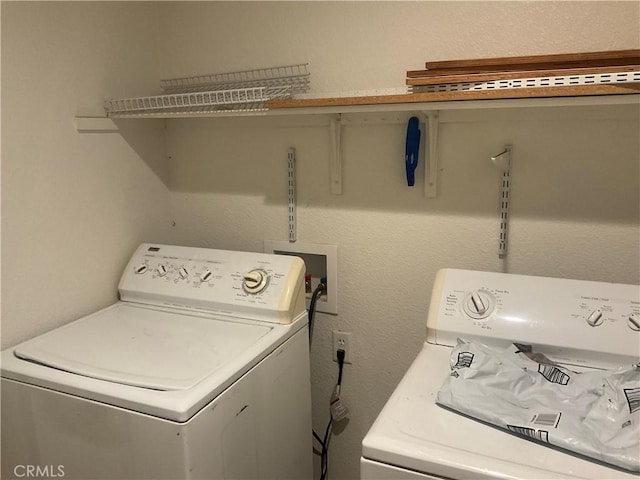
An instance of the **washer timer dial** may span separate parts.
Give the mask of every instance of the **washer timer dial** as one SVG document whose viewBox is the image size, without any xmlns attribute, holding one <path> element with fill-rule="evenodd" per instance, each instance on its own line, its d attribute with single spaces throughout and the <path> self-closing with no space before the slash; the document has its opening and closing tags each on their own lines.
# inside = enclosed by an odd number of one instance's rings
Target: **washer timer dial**
<svg viewBox="0 0 640 480">
<path fill-rule="evenodd" d="M 640 315 L 632 313 L 628 316 L 627 323 L 629 328 L 635 331 L 640 331 Z"/>
<path fill-rule="evenodd" d="M 483 319 L 490 316 L 494 309 L 494 301 L 492 297 L 488 292 L 481 290 L 477 290 L 469 293 L 465 298 L 462 305 L 463 310 L 465 314 L 474 319 Z"/>
<path fill-rule="evenodd" d="M 209 269 L 205 269 L 201 275 L 200 276 L 200 280 L 203 284 L 204 283 L 208 282 L 211 278 L 213 274 Z"/>
<path fill-rule="evenodd" d="M 134 266 L 134 270 L 135 274 L 143 274 L 147 272 L 148 268 L 147 264 L 145 263 L 143 263 L 139 265 L 135 267 Z"/>
<path fill-rule="evenodd" d="M 604 319 L 602 310 L 598 309 L 594 309 L 586 318 L 586 322 L 592 327 L 596 327 L 599 326 L 603 323 Z"/>
<path fill-rule="evenodd" d="M 242 281 L 243 288 L 246 292 L 252 294 L 256 294 L 261 292 L 267 287 L 269 280 L 269 276 L 267 272 L 261 269 L 255 269 L 248 272 L 243 275 L 243 283 Z"/>
</svg>

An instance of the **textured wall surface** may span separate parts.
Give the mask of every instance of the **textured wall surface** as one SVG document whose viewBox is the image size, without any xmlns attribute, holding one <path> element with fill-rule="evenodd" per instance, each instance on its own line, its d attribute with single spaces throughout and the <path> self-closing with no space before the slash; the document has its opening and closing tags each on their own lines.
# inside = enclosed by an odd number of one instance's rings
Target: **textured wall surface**
<svg viewBox="0 0 640 480">
<path fill-rule="evenodd" d="M 423 68 L 426 61 L 502 56 L 543 54 L 636 48 L 638 44 L 638 2 L 492 1 L 434 1 L 340 2 L 163 2 L 161 33 L 163 78 L 310 62 L 313 90 L 320 92 L 348 91 L 403 86 L 406 70 Z"/>
<path fill-rule="evenodd" d="M 119 122 L 121 134 L 77 134 L 72 125 L 74 115 L 100 115 L 103 98 L 155 94 L 160 78 L 309 62 L 314 92 L 361 90 L 403 86 L 406 70 L 419 69 L 428 60 L 640 48 L 640 5 L 636 2 L 129 2 L 2 3 L 2 346 L 7 346 L 66 322 L 115 300 L 115 288 L 124 264 L 138 241 L 153 241 L 261 252 L 264 239 L 287 239 L 286 151 L 295 145 L 298 158 L 298 240 L 339 245 L 339 315 L 318 314 L 312 353 L 314 425 L 320 431 L 327 422 L 329 396 L 337 370 L 331 359 L 330 333 L 333 328 L 353 332 L 353 363 L 345 371 L 343 397 L 352 414 L 347 424 L 338 426 L 331 444 L 331 479 L 358 479 L 360 442 L 422 344 L 433 278 L 438 268 L 455 267 L 633 283 L 639 283 L 639 112 L 637 106 L 442 112 L 440 134 L 440 183 L 436 200 L 422 196 L 422 164 L 414 188 L 406 187 L 403 162 L 405 130 L 401 124 L 348 125 L 343 129 L 343 196 L 329 194 L 329 117 L 173 120 L 135 120 Z M 507 143 L 514 144 L 511 243 L 507 262 L 497 259 L 499 172 L 488 160 Z"/>
<path fill-rule="evenodd" d="M 73 116 L 105 115 L 101 104 L 107 97 L 142 94 L 156 88 L 158 77 L 156 50 L 158 26 L 157 8 L 151 4 L 72 2 L 2 2 L 2 340 L 3 348 L 48 330 L 115 301 L 117 282 L 127 260 L 139 242 L 167 239 L 168 170 L 164 152 L 164 133 L 162 121 L 119 122 L 120 133 L 77 133 Z"/>
<path fill-rule="evenodd" d="M 422 166 L 418 168 L 416 188 L 406 187 L 403 163 L 405 130 L 403 125 L 351 125 L 343 128 L 343 196 L 329 194 L 329 118 L 226 120 L 169 120 L 166 143 L 171 160 L 172 205 L 178 239 L 187 244 L 260 251 L 263 239 L 287 239 L 286 148 L 296 146 L 298 162 L 298 241 L 337 244 L 339 251 L 338 316 L 318 314 L 312 351 L 314 427 L 321 432 L 328 418 L 328 403 L 337 368 L 331 360 L 331 329 L 353 331 L 353 364 L 346 367 L 342 397 L 352 412 L 348 424 L 339 426 L 331 443 L 330 477 L 343 480 L 359 478 L 360 441 L 424 341 L 427 309 L 435 271 L 445 266 L 630 283 L 639 283 L 639 112 L 636 105 L 618 108 L 442 112 L 440 131 L 440 181 L 438 199 L 422 197 Z M 591 51 L 640 47 L 639 4 L 626 2 L 285 2 L 281 3 L 167 4 L 162 6 L 161 62 L 164 77 L 310 62 L 314 92 L 330 92 L 403 86 L 405 70 L 418 69 L 428 60 Z M 510 254 L 505 263 L 497 258 L 499 171 L 488 160 L 508 142 L 514 145 Z"/>
<path fill-rule="evenodd" d="M 317 314 L 312 351 L 314 428 L 322 431 L 328 417 L 328 402 L 337 369 L 331 359 L 331 329 L 353 332 L 353 364 L 346 367 L 342 397 L 352 412 L 348 424 L 337 429 L 331 445 L 331 478 L 358 479 L 358 458 L 362 438 L 425 339 L 425 323 L 433 279 L 438 268 L 453 267 L 630 283 L 639 283 L 639 112 L 635 106 L 590 109 L 585 107 L 547 110 L 483 111 L 467 122 L 464 115 L 442 113 L 439 195 L 435 200 L 422 197 L 422 166 L 418 170 L 416 187 L 408 188 L 404 179 L 403 152 L 405 131 L 402 125 L 344 126 L 344 195 L 332 196 L 329 187 L 329 132 L 326 126 L 304 126 L 305 120 L 291 120 L 291 127 L 285 127 L 282 120 L 261 119 L 232 122 L 217 119 L 169 121 L 167 149 L 172 158 L 171 195 L 177 236 L 185 244 L 261 252 L 263 239 L 287 240 L 287 147 L 295 146 L 297 154 L 298 241 L 338 245 L 338 316 Z M 497 259 L 498 205 L 501 172 L 488 160 L 507 143 L 513 143 L 511 238 L 507 262 Z"/>
</svg>

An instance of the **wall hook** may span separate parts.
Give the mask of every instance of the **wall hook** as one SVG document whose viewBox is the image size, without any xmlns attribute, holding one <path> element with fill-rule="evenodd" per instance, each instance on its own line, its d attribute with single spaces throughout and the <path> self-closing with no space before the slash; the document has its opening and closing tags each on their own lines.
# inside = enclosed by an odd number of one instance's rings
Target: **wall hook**
<svg viewBox="0 0 640 480">
<path fill-rule="evenodd" d="M 491 161 L 499 168 L 504 172 L 507 172 L 510 168 L 511 146 L 507 145 L 504 150 L 500 153 L 496 155 L 491 157 Z"/>
</svg>

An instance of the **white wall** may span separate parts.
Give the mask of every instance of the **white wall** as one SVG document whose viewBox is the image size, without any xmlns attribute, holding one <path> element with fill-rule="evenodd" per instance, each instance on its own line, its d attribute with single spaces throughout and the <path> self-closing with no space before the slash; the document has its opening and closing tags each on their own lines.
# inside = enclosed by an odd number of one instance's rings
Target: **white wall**
<svg viewBox="0 0 640 480">
<path fill-rule="evenodd" d="M 403 179 L 404 128 L 400 125 L 349 126 L 344 129 L 344 196 L 332 196 L 328 187 L 329 135 L 325 119 L 171 120 L 165 135 L 161 121 L 119 121 L 122 134 L 78 134 L 73 128 L 73 116 L 102 114 L 102 99 L 155 93 L 158 79 L 309 61 L 314 91 L 338 91 L 402 86 L 406 69 L 419 69 L 427 60 L 639 48 L 637 2 L 404 2 L 164 3 L 2 3 L 2 344 L 4 348 L 114 301 L 118 277 L 134 246 L 141 241 L 162 241 L 221 248 L 261 250 L 263 239 L 286 239 L 286 148 L 298 148 L 299 240 L 339 245 L 339 316 L 318 315 L 312 355 L 314 427 L 323 428 L 336 365 L 329 361 L 331 329 L 353 331 L 354 364 L 346 369 L 343 396 L 352 413 L 348 426 L 338 430 L 331 447 L 331 479 L 357 479 L 360 441 L 423 341 L 426 312 L 434 271 L 445 266 L 499 270 L 504 267 L 496 257 L 498 172 L 487 159 L 507 142 L 514 143 L 513 202 L 509 271 L 635 283 L 639 282 L 638 176 L 638 108 L 566 109 L 443 114 L 441 130 L 441 180 L 439 198 L 429 201 L 421 195 L 422 182 L 410 190 Z"/>
<path fill-rule="evenodd" d="M 162 122 L 119 122 L 121 133 L 80 134 L 74 128 L 74 115 L 104 115 L 102 103 L 106 97 L 145 94 L 156 89 L 159 77 L 157 55 L 158 18 L 156 5 L 150 3 L 48 2 L 2 2 L 2 278 L 2 348 L 48 330 L 115 301 L 117 282 L 127 259 L 140 241 L 168 240 L 168 170 L 164 153 L 164 131 Z"/>
<path fill-rule="evenodd" d="M 636 2 L 516 1 L 399 1 L 225 2 L 178 2 L 164 2 L 161 29 L 163 78 L 230 71 L 304 62 L 310 62 L 313 89 L 319 93 L 403 86 L 406 71 L 424 68 L 424 61 L 501 56 L 560 53 L 633 48 L 638 45 L 638 7 Z"/>
<path fill-rule="evenodd" d="M 639 283 L 639 114 L 637 106 L 598 108 L 442 113 L 439 197 L 430 201 L 422 196 L 422 180 L 412 189 L 405 186 L 403 161 L 405 129 L 402 125 L 344 126 L 344 195 L 334 196 L 329 193 L 329 118 L 169 120 L 166 145 L 171 159 L 171 200 L 178 238 L 185 244 L 260 251 L 263 239 L 287 239 L 286 150 L 295 145 L 298 159 L 298 240 L 339 246 L 339 316 L 318 314 L 312 352 L 314 427 L 323 431 L 336 367 L 330 360 L 330 331 L 335 328 L 353 332 L 354 364 L 346 368 L 342 396 L 352 413 L 348 424 L 337 429 L 330 451 L 330 476 L 334 479 L 358 479 L 360 441 L 425 339 L 424 325 L 434 274 L 440 267 L 459 267 L 632 283 Z M 636 48 L 640 47 L 638 3 L 572 2 L 248 3 L 163 4 L 161 22 L 163 77 L 220 72 L 309 61 L 314 91 L 340 91 L 402 86 L 406 70 L 420 68 L 426 60 Z M 506 143 L 514 144 L 511 243 L 506 265 L 497 258 L 499 173 L 488 161 Z"/>
<path fill-rule="evenodd" d="M 344 195 L 332 196 L 329 192 L 329 135 L 327 127 L 280 127 L 277 120 L 244 121 L 241 130 L 227 121 L 189 120 L 169 122 L 168 147 L 173 160 L 172 195 L 178 234 L 183 243 L 222 248 L 261 251 L 263 239 L 287 240 L 286 151 L 291 144 L 298 150 L 298 240 L 339 246 L 339 316 L 317 314 L 312 355 L 313 392 L 315 429 L 322 430 L 327 418 L 327 406 L 336 366 L 330 360 L 330 330 L 339 329 L 353 332 L 353 364 L 345 370 L 343 397 L 352 412 L 349 424 L 331 443 L 331 478 L 342 479 L 358 477 L 357 459 L 362 438 L 424 340 L 427 308 L 435 272 L 444 266 L 501 271 L 503 266 L 497 257 L 499 172 L 488 160 L 507 142 L 514 144 L 511 239 L 508 266 L 510 272 L 598 280 L 639 283 L 638 176 L 638 110 L 634 107 L 589 110 L 564 109 L 550 112 L 529 112 L 483 112 L 482 120 L 470 123 L 452 118 L 441 126 L 441 179 L 438 199 L 424 199 L 420 179 L 414 189 L 406 188 L 403 169 L 403 126 L 344 127 Z"/>
</svg>

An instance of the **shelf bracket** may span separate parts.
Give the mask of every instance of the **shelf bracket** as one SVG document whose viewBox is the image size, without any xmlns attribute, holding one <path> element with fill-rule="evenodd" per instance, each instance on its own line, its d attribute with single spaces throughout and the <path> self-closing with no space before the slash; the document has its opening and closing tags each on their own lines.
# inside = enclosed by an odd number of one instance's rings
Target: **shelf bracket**
<svg viewBox="0 0 640 480">
<path fill-rule="evenodd" d="M 425 113 L 427 120 L 428 142 L 428 154 L 426 153 L 427 148 L 423 148 L 425 162 L 424 177 L 424 196 L 427 198 L 435 198 L 437 194 L 438 155 L 439 123 L 439 111 L 429 111 Z"/>
<path fill-rule="evenodd" d="M 80 133 L 89 133 L 112 132 L 118 131 L 118 127 L 111 118 L 105 117 L 80 117 L 78 116 L 74 118 L 76 130 Z"/>
<path fill-rule="evenodd" d="M 331 141 L 330 146 L 330 173 L 331 193 L 335 195 L 342 195 L 342 147 L 341 143 L 342 123 L 342 119 L 341 114 L 338 114 L 330 120 L 330 137 Z"/>
</svg>

